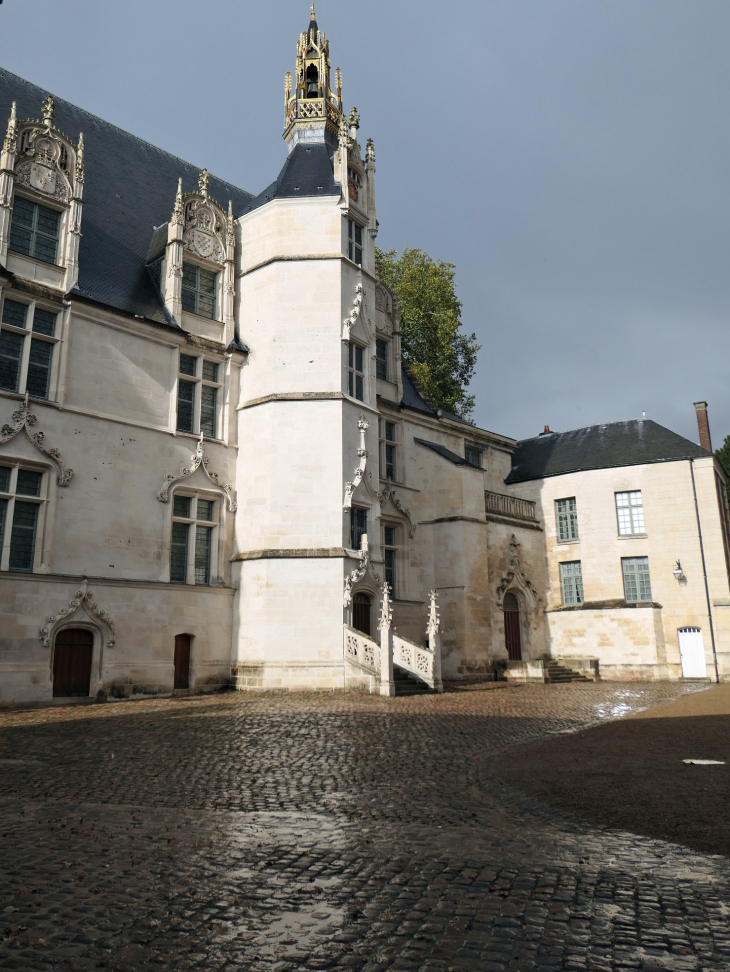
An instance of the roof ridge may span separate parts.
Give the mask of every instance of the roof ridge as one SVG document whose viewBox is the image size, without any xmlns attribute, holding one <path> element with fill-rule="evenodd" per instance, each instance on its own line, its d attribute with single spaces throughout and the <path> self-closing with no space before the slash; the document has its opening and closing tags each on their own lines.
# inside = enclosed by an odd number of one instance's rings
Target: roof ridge
<svg viewBox="0 0 730 972">
<path fill-rule="evenodd" d="M 24 83 L 47 93 L 59 101 L 63 102 L 92 119 L 102 122 L 143 145 L 153 148 L 170 158 L 192 167 L 197 168 L 196 164 L 188 161 L 173 153 L 141 137 L 102 117 L 97 115 L 59 95 L 55 95 L 48 89 L 44 88 L 1 66 L 0 71 Z M 253 198 L 257 198 L 255 194 L 213 174 L 210 175 L 217 181 L 238 191 L 245 193 Z"/>
<path fill-rule="evenodd" d="M 543 432 L 537 435 L 518 441 L 525 442 L 545 438 L 549 435 L 560 435 L 601 427 L 612 425 L 624 424 L 628 422 L 652 422 L 656 425 L 661 425 L 653 419 L 646 417 L 633 417 L 624 419 L 596 422 L 584 426 L 561 430 L 552 430 L 548 433 Z M 659 427 L 666 428 L 664 425 Z M 672 431 L 670 428 L 666 430 Z"/>
</svg>

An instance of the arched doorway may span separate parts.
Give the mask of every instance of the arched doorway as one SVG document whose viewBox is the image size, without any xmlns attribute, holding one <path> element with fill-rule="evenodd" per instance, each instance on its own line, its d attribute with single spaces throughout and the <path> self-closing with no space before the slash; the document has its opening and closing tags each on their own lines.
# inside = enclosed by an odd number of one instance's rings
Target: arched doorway
<svg viewBox="0 0 730 972">
<path fill-rule="evenodd" d="M 363 592 L 359 592 L 354 595 L 353 602 L 353 627 L 370 637 L 371 632 L 371 600 L 369 596 Z"/>
<path fill-rule="evenodd" d="M 191 639 L 189 634 L 181 634 L 175 636 L 174 663 L 174 689 L 189 689 L 189 680 Z"/>
<path fill-rule="evenodd" d="M 522 659 L 521 644 L 519 605 L 517 599 L 514 594 L 506 593 L 503 600 L 505 644 L 509 660 L 518 661 Z"/>
<path fill-rule="evenodd" d="M 53 697 L 88 697 L 89 693 L 93 650 L 93 635 L 90 630 L 79 628 L 67 628 L 58 632 L 55 639 L 53 673 Z"/>
</svg>

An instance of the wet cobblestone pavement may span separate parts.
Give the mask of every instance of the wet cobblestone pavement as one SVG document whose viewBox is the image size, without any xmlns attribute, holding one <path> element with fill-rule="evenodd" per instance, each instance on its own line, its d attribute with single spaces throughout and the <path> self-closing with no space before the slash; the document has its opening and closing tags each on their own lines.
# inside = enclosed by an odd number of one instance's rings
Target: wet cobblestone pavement
<svg viewBox="0 0 730 972">
<path fill-rule="evenodd" d="M 513 687 L 397 699 L 312 695 L 226 695 L 0 713 L 0 969 L 40 970 L 223 969 L 263 972 L 330 969 L 479 972 L 625 969 L 718 972 L 730 970 L 730 871 L 727 858 L 700 854 L 668 843 L 592 826 L 532 801 L 499 781 L 492 764 L 506 750 L 552 733 L 574 730 L 697 690 L 697 686 L 661 683 L 642 686 L 604 683 Z"/>
</svg>

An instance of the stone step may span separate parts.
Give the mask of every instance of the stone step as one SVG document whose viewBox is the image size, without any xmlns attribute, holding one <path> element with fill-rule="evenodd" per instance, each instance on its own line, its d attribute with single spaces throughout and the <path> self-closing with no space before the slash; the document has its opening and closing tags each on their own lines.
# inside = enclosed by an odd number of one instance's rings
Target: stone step
<svg viewBox="0 0 730 972">
<path fill-rule="evenodd" d="M 546 683 L 557 683 L 584 682 L 588 681 L 586 676 L 578 673 L 567 667 L 563 666 L 556 662 L 548 662 L 545 670 L 546 674 L 545 679 Z"/>
<path fill-rule="evenodd" d="M 393 677 L 396 696 L 431 694 L 433 691 L 430 687 L 407 671 L 394 664 L 393 671 Z"/>
</svg>

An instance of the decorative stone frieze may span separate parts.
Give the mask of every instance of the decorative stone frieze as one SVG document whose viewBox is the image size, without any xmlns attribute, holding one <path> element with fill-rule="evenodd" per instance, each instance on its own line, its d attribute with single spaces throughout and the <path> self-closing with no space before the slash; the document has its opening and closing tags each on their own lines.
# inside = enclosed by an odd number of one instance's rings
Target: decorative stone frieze
<svg viewBox="0 0 730 972">
<path fill-rule="evenodd" d="M 116 633 L 114 619 L 93 600 L 93 592 L 88 589 L 88 580 L 84 577 L 81 589 L 77 591 L 67 607 L 62 608 L 55 614 L 49 616 L 46 624 L 40 630 L 40 640 L 44 647 L 51 647 L 56 633 L 65 622 L 79 611 L 83 609 L 91 619 L 97 622 L 104 630 L 106 647 L 110 648 L 114 646 Z"/>
<path fill-rule="evenodd" d="M 208 469 L 209 459 L 204 453 L 204 438 L 202 432 L 195 451 L 191 456 L 190 464 L 182 468 L 178 475 L 169 475 L 165 477 L 162 488 L 157 492 L 157 497 L 160 502 L 168 503 L 169 495 L 169 489 L 174 483 L 188 478 L 194 474 L 201 465 L 207 477 L 213 485 L 225 495 L 229 512 L 237 512 L 237 503 L 233 498 L 233 485 L 221 483 L 217 474 Z"/>
<path fill-rule="evenodd" d="M 74 475 L 74 470 L 64 466 L 59 450 L 55 448 L 47 449 L 44 445 L 44 433 L 40 431 L 32 431 L 38 419 L 29 411 L 28 396 L 26 393 L 25 400 L 12 415 L 14 425 L 4 424 L 0 430 L 0 446 L 9 442 L 22 431 L 25 431 L 26 435 L 33 446 L 45 457 L 51 460 L 57 469 L 57 485 L 63 487 L 68 486 Z"/>
</svg>

